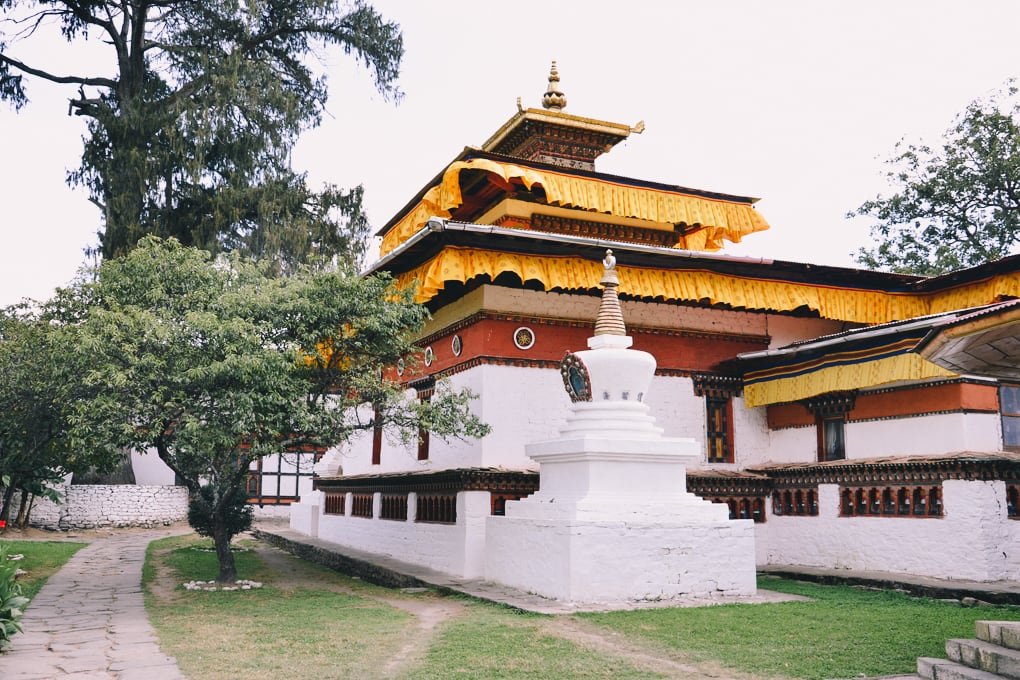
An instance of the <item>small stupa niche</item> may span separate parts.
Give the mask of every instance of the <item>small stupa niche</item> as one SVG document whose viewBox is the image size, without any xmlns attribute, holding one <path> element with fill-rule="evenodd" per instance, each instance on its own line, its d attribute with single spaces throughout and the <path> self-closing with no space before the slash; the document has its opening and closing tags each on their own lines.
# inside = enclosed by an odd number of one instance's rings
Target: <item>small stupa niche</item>
<svg viewBox="0 0 1020 680">
<path fill-rule="evenodd" d="M 633 128 L 627 125 L 576 116 L 565 112 L 567 98 L 560 86 L 560 78 L 557 63 L 553 60 L 548 79 L 547 89 L 542 98 L 543 109 L 522 108 L 518 98 L 518 112 L 481 146 L 483 150 L 526 160 L 534 160 L 564 167 L 594 171 L 595 159 L 629 136 L 631 132 L 641 132 L 645 128 L 641 122 Z"/>
<path fill-rule="evenodd" d="M 506 503 L 506 516 L 486 519 L 486 578 L 561 601 L 622 607 L 634 601 L 708 599 L 746 596 L 756 593 L 753 521 L 729 519 L 728 507 L 704 500 L 686 491 L 686 466 L 700 460 L 700 445 L 692 438 L 666 438 L 645 403 L 657 367 L 653 355 L 631 348 L 616 289 L 619 284 L 613 252 L 607 250 L 602 280 L 603 294 L 593 336 L 587 340 L 588 349 L 566 354 L 560 372 L 572 404 L 559 438 L 526 446 L 527 455 L 540 464 L 540 491 L 525 499 Z"/>
</svg>

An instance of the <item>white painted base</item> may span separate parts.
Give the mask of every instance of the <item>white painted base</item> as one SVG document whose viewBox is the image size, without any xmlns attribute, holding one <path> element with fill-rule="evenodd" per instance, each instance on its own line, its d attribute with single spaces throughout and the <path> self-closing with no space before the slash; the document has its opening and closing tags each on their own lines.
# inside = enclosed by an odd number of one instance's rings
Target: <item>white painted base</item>
<svg viewBox="0 0 1020 680">
<path fill-rule="evenodd" d="M 684 599 L 711 599 L 750 595 L 756 593 L 753 524 L 750 520 L 703 522 L 688 524 L 673 522 L 626 522 L 490 517 L 487 524 L 486 579 L 566 602 L 614 605 L 637 601 Z"/>
</svg>

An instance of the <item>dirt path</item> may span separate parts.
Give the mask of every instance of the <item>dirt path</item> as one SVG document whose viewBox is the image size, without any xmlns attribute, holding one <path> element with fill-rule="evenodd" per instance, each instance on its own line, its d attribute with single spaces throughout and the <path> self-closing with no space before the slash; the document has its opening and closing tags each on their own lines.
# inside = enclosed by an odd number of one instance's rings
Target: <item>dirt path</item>
<svg viewBox="0 0 1020 680">
<path fill-rule="evenodd" d="M 357 595 L 402 610 L 415 618 L 416 631 L 407 635 L 405 644 L 391 656 L 380 672 L 380 677 L 389 678 L 400 677 L 416 665 L 426 653 L 439 626 L 463 613 L 466 609 L 461 602 L 426 592 L 413 594 L 401 594 L 397 591 L 391 596 L 343 586 L 322 578 L 321 573 L 308 568 L 304 562 L 279 549 L 260 543 L 255 550 L 264 563 L 279 574 L 277 586 L 283 588 L 309 587 L 326 588 L 333 591 Z"/>
<path fill-rule="evenodd" d="M 542 632 L 567 640 L 579 646 L 623 661 L 639 670 L 679 679 L 690 680 L 702 678 L 716 678 L 728 680 L 752 680 L 758 676 L 748 675 L 710 663 L 694 663 L 682 654 L 624 636 L 617 632 L 605 629 L 569 616 L 555 616 L 543 622 Z"/>
</svg>

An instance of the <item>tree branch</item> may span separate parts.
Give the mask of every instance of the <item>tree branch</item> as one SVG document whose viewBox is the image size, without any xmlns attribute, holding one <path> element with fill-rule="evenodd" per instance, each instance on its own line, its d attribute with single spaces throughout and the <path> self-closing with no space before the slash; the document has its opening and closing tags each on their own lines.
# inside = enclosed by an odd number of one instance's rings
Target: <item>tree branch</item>
<svg viewBox="0 0 1020 680">
<path fill-rule="evenodd" d="M 117 81 L 107 78 L 89 78 L 77 76 L 60 76 L 38 69 L 32 67 L 22 62 L 7 55 L 0 53 L 0 61 L 8 64 L 28 74 L 33 75 L 58 84 L 76 84 L 89 86 L 113 88 L 117 86 Z"/>
</svg>

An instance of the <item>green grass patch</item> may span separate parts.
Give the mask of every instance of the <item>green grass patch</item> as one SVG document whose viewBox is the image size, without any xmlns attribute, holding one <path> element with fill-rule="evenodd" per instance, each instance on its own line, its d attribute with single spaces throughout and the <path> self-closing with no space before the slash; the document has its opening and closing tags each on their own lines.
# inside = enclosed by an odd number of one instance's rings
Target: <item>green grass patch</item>
<svg viewBox="0 0 1020 680">
<path fill-rule="evenodd" d="M 86 545 L 86 543 L 53 541 L 0 540 L 0 544 L 6 546 L 8 554 L 24 554 L 24 559 L 17 562 L 18 567 L 28 572 L 17 579 L 22 588 L 25 596 L 31 598 L 35 596 L 50 576 L 61 568 L 75 553 Z"/>
<path fill-rule="evenodd" d="M 468 611 L 443 627 L 432 643 L 422 664 L 407 674 L 407 678 L 436 678 L 459 677 L 484 678 L 652 678 L 661 676 L 638 670 L 617 659 L 581 648 L 571 642 L 544 632 L 541 627 L 548 617 L 520 614 L 504 608 L 478 604 L 467 604 Z"/>
<path fill-rule="evenodd" d="M 985 619 L 1020 620 L 1020 607 L 965 607 L 955 604 L 886 591 L 867 590 L 845 586 L 828 586 L 764 577 L 758 580 L 760 588 L 811 597 L 812 601 L 765 604 L 663 609 L 579 615 L 585 619 L 627 635 L 640 637 L 688 653 L 696 660 L 715 660 L 731 668 L 753 673 L 810 679 L 845 678 L 914 672 L 917 656 L 944 657 L 945 640 L 954 637 L 973 637 L 975 621 Z"/>
<path fill-rule="evenodd" d="M 145 580 L 147 587 L 146 607 L 151 621 L 158 633 L 162 649 L 175 657 L 186 676 L 213 679 L 280 676 L 294 678 L 372 677 L 410 634 L 412 619 L 407 613 L 357 595 L 328 589 L 347 585 L 342 575 L 316 573 L 301 582 L 313 587 L 291 587 L 253 552 L 237 553 L 239 577 L 264 581 L 264 589 L 228 592 L 188 592 L 179 587 L 184 581 L 213 579 L 217 572 L 215 555 L 190 549 L 197 541 L 192 537 L 177 537 L 150 543 Z M 167 592 L 167 574 L 172 575 L 174 587 Z"/>
</svg>

